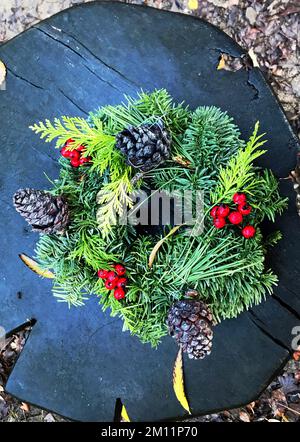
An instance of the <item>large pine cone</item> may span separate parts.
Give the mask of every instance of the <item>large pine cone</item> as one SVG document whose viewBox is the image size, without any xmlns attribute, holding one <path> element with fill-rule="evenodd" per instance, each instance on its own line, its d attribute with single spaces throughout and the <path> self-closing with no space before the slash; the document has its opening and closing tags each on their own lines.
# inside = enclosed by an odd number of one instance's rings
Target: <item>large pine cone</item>
<svg viewBox="0 0 300 442">
<path fill-rule="evenodd" d="M 185 353 L 186 351 L 190 359 L 202 359 L 211 353 L 213 333 L 212 330 L 212 316 L 206 304 L 198 300 L 186 299 L 188 300 L 181 300 L 174 303 L 169 310 L 168 314 L 167 323 L 170 335 L 174 338 Z"/>
<path fill-rule="evenodd" d="M 169 158 L 170 154 L 171 137 L 161 121 L 153 124 L 144 124 L 138 127 L 131 126 L 116 135 L 116 148 L 120 150 L 124 155 L 128 164 L 145 172 L 154 168 Z"/>
<path fill-rule="evenodd" d="M 54 233 L 63 233 L 69 222 L 69 209 L 66 200 L 61 196 L 56 197 L 51 195 L 52 194 L 43 191 L 26 188 L 18 190 L 14 195 L 13 200 L 16 209 L 32 227 L 32 230 L 41 233 L 51 234 Z"/>
</svg>

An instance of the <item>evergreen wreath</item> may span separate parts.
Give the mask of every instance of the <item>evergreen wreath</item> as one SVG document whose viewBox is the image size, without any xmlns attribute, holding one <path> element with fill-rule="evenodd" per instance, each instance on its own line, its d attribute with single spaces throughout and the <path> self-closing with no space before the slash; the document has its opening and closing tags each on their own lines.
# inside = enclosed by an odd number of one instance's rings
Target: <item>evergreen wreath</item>
<svg viewBox="0 0 300 442">
<path fill-rule="evenodd" d="M 95 294 L 104 310 L 109 309 L 112 316 L 119 315 L 124 323 L 123 330 L 128 330 L 143 342 L 157 346 L 163 336 L 169 332 L 191 358 L 202 358 L 211 351 L 212 326 L 224 319 L 234 317 L 271 294 L 278 277 L 265 264 L 266 250 L 280 239 L 279 231 L 264 239 L 259 225 L 266 219 L 273 221 L 284 209 L 287 201 L 279 195 L 277 181 L 272 172 L 255 166 L 255 160 L 267 151 L 262 150 L 264 134 L 258 135 L 258 122 L 248 143 L 243 141 L 238 128 L 231 117 L 216 107 L 199 107 L 194 112 L 183 104 L 175 104 L 166 90 L 157 90 L 150 94 L 140 93 L 137 99 L 126 97 L 125 104 L 102 107 L 87 118 L 65 117 L 33 125 L 31 129 L 47 142 L 57 141 L 55 147 L 61 149 L 60 174 L 49 192 L 21 189 L 14 196 L 15 207 L 41 235 L 36 248 L 36 259 L 41 269 L 52 269 L 54 275 L 53 294 L 59 300 L 80 307 L 91 294 Z M 164 226 L 161 230 L 150 232 L 131 225 L 114 225 L 116 216 L 122 216 L 123 207 L 133 207 L 132 192 L 140 187 L 161 190 L 172 193 L 185 190 L 204 190 L 204 228 L 201 235 L 191 236 L 185 226 Z"/>
</svg>

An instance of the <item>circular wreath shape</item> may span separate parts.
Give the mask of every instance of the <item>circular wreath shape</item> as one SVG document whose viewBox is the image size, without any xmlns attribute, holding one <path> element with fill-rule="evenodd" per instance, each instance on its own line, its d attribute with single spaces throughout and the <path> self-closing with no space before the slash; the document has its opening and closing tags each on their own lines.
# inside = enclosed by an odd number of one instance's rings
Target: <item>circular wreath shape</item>
<svg viewBox="0 0 300 442">
<path fill-rule="evenodd" d="M 239 129 L 229 115 L 217 108 L 201 106 L 192 111 L 182 103 L 176 104 L 166 90 L 156 90 L 151 93 L 140 93 L 137 98 L 127 97 L 125 103 L 115 106 L 108 105 L 90 114 L 89 118 L 65 117 L 35 124 L 30 128 L 48 143 L 56 140 L 55 148 L 60 149 L 60 176 L 52 184 L 51 190 L 19 189 L 14 196 L 15 207 L 40 235 L 36 250 L 36 266 L 43 271 L 53 271 L 53 295 L 70 305 L 81 306 L 91 294 L 96 295 L 103 309 L 109 309 L 112 316 L 119 315 L 124 321 L 123 331 L 128 330 L 143 342 L 157 347 L 161 338 L 169 332 L 190 358 L 201 359 L 211 352 L 214 325 L 222 320 L 235 317 L 272 293 L 277 277 L 265 264 L 267 249 L 281 239 L 280 231 L 264 238 L 260 226 L 265 219 L 273 222 L 276 215 L 282 213 L 288 203 L 279 194 L 277 181 L 271 171 L 257 167 L 254 161 L 266 152 L 261 147 L 266 143 L 257 123 L 249 140 L 242 140 Z M 201 195 L 201 210 L 196 211 L 191 227 L 184 218 L 180 223 L 161 224 L 158 228 L 123 221 L 125 214 L 146 210 L 152 195 L 161 192 L 171 197 Z M 148 196 L 143 201 L 135 200 L 140 191 Z"/>
</svg>

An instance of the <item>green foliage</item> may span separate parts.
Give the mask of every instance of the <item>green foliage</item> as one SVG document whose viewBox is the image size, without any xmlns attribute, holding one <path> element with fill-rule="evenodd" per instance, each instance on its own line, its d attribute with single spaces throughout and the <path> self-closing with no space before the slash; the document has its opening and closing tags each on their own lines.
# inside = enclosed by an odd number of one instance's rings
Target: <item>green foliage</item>
<svg viewBox="0 0 300 442">
<path fill-rule="evenodd" d="M 229 115 L 214 107 L 200 107 L 193 112 L 182 104 L 176 105 L 164 89 L 150 94 L 140 93 L 136 99 L 128 98 L 120 106 L 106 106 L 91 114 L 88 120 L 66 117 L 35 125 L 31 128 L 47 141 L 57 140 L 56 147 L 60 147 L 71 137 L 74 141 L 70 149 L 82 144 L 86 146 L 86 155 L 92 157 L 93 166 L 73 169 L 65 158 L 60 160 L 61 169 L 59 178 L 53 183 L 52 194 L 65 194 L 71 210 L 71 223 L 65 236 L 55 235 L 41 236 L 36 249 L 37 258 L 42 267 L 52 269 L 56 275 L 53 292 L 59 300 L 75 306 L 82 305 L 91 293 L 97 295 L 104 310 L 108 308 L 112 316 L 118 315 L 124 320 L 124 329 L 138 336 L 142 342 L 150 342 L 154 347 L 167 332 L 165 322 L 168 309 L 174 300 L 182 298 L 187 288 L 196 288 L 204 301 L 210 305 L 216 321 L 237 316 L 240 312 L 261 301 L 277 282 L 277 278 L 265 265 L 265 254 L 268 247 L 274 245 L 280 238 L 278 231 L 264 240 L 258 225 L 266 218 L 272 221 L 285 208 L 286 202 L 279 194 L 277 181 L 272 172 L 255 167 L 252 163 L 265 152 L 259 148 L 265 143 L 258 133 L 258 123 L 248 143 L 241 140 L 239 130 Z M 205 221 L 203 233 L 197 237 L 189 236 L 187 228 L 182 227 L 161 246 L 150 270 L 148 264 L 149 256 L 156 243 L 169 232 L 167 228 L 160 234 L 139 233 L 134 227 L 115 225 L 117 216 L 121 216 L 124 207 L 131 207 L 132 180 L 136 171 L 126 164 L 122 156 L 115 148 L 115 135 L 127 126 L 156 121 L 161 118 L 172 135 L 172 158 L 163 165 L 145 175 L 143 186 L 177 192 L 185 190 L 204 190 Z M 212 228 L 208 212 L 211 206 L 219 202 L 231 202 L 233 193 L 244 191 L 253 210 L 247 221 L 257 228 L 257 235 L 250 240 L 243 239 L 238 228 L 230 226 L 220 230 Z M 126 298 L 119 302 L 105 289 L 103 281 L 97 278 L 97 269 L 102 268 L 111 269 L 114 262 L 122 262 L 126 265 L 128 280 Z M 179 157 L 186 161 L 186 165 L 179 164 L 175 157 Z"/>
<path fill-rule="evenodd" d="M 266 152 L 265 150 L 258 150 L 258 148 L 266 143 L 266 141 L 262 139 L 265 134 L 257 135 L 259 126 L 259 123 L 256 123 L 254 131 L 250 139 L 245 148 L 241 148 L 236 155 L 231 158 L 226 166 L 221 167 L 219 171 L 219 180 L 218 184 L 211 195 L 211 199 L 213 203 L 221 202 L 229 204 L 232 200 L 233 193 L 242 191 L 251 194 L 257 186 L 261 185 L 260 177 L 257 175 L 257 171 L 253 164 L 254 161 Z"/>
<path fill-rule="evenodd" d="M 178 156 L 188 160 L 190 163 L 190 167 L 183 167 L 173 163 L 166 167 L 159 168 L 152 172 L 153 179 L 155 186 L 174 192 L 175 189 L 186 190 L 204 190 L 207 203 L 209 203 L 209 193 L 215 188 L 217 181 L 218 170 L 220 166 L 225 166 L 230 158 L 232 158 L 244 144 L 240 137 L 240 133 L 238 127 L 233 123 L 233 119 L 216 107 L 200 107 L 191 113 L 189 125 L 183 133 L 181 143 L 177 146 L 175 152 Z"/>
</svg>

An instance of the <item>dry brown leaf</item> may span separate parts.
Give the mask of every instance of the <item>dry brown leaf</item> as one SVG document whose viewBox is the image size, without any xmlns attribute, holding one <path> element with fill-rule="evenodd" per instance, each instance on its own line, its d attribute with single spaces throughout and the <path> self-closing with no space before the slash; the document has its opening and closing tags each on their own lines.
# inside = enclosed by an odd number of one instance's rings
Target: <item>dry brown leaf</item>
<svg viewBox="0 0 300 442">
<path fill-rule="evenodd" d="M 252 413 L 253 415 L 254 413 L 254 408 L 256 404 L 256 402 L 254 401 L 252 402 L 246 406 L 246 409 Z"/>
<path fill-rule="evenodd" d="M 182 225 L 178 225 L 171 229 L 169 233 L 156 244 L 153 249 L 150 255 L 148 263 L 149 268 L 151 268 L 153 264 L 155 258 L 159 249 L 168 237 L 175 233 Z"/>
<path fill-rule="evenodd" d="M 300 359 L 300 351 L 295 351 L 293 354 L 293 358 L 295 361 L 299 361 Z"/>
<path fill-rule="evenodd" d="M 190 414 L 191 414 L 187 398 L 186 398 L 184 382 L 183 363 L 182 353 L 182 349 L 180 348 L 177 355 L 174 366 L 173 371 L 173 386 L 175 394 L 178 400 L 184 409 Z"/>
<path fill-rule="evenodd" d="M 285 412 L 285 408 L 287 405 L 286 397 L 284 393 L 282 388 L 278 388 L 272 392 L 271 402 L 271 406 L 275 417 L 281 417 L 283 416 Z"/>
<path fill-rule="evenodd" d="M 0 60 L 0 85 L 5 81 L 7 72 L 5 64 Z"/>
<path fill-rule="evenodd" d="M 185 167 L 190 167 L 191 163 L 192 162 L 183 157 L 178 155 L 179 156 L 176 156 L 172 157 L 172 161 L 173 161 Z"/>
<path fill-rule="evenodd" d="M 252 47 L 248 52 L 248 54 L 252 61 L 253 65 L 253 67 L 259 67 L 259 63 L 258 62 L 257 57 Z"/>
<path fill-rule="evenodd" d="M 55 276 L 51 271 L 47 270 L 41 269 L 37 262 L 28 256 L 24 254 L 19 254 L 19 257 L 27 267 L 40 276 L 51 279 L 55 278 Z"/>
<path fill-rule="evenodd" d="M 250 7 L 247 7 L 245 15 L 249 22 L 252 27 L 255 23 L 257 18 L 257 13 L 255 9 L 253 7 L 249 6 Z"/>
<path fill-rule="evenodd" d="M 238 5 L 239 1 L 240 0 L 210 0 L 208 1 L 218 7 L 227 8 L 231 7 L 232 6 Z"/>
<path fill-rule="evenodd" d="M 30 412 L 30 408 L 28 404 L 24 402 L 22 402 L 20 407 L 24 412 L 28 413 Z"/>
<path fill-rule="evenodd" d="M 250 422 L 250 418 L 248 414 L 249 413 L 244 412 L 246 411 L 242 411 L 239 413 L 239 417 L 241 421 L 246 422 Z"/>
</svg>

